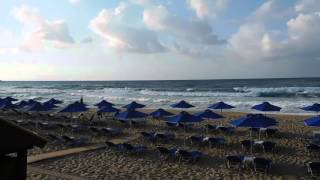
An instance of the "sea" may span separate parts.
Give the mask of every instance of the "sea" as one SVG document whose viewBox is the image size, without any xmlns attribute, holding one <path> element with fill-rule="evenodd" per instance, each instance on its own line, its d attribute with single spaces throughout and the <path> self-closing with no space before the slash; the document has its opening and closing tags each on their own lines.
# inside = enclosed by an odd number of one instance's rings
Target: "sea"
<svg viewBox="0 0 320 180">
<path fill-rule="evenodd" d="M 133 101 L 145 104 L 149 108 L 170 108 L 170 104 L 176 103 L 181 100 L 185 100 L 194 105 L 196 110 L 206 109 L 208 105 L 219 101 L 223 101 L 237 107 L 231 111 L 252 112 L 251 106 L 266 101 L 283 108 L 280 113 L 298 113 L 302 114 L 306 113 L 299 108 L 313 103 L 320 102 L 320 78 L 278 78 L 276 79 L 238 79 L 216 80 L 174 80 L 152 81 L 0 81 L 0 98 L 11 96 L 20 100 L 33 99 L 40 101 L 44 101 L 52 98 L 56 98 L 65 101 L 62 106 L 80 99 L 82 97 L 87 104 L 92 105 L 104 99 L 116 104 L 116 106 L 121 106 Z"/>
</svg>

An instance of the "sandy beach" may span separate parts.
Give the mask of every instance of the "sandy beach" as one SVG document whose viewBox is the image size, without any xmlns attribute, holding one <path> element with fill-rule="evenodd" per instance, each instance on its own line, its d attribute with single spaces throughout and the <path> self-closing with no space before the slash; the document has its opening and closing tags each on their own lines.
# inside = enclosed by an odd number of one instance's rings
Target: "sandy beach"
<svg viewBox="0 0 320 180">
<path fill-rule="evenodd" d="M 138 155 L 125 153 L 106 147 L 101 149 L 67 155 L 57 158 L 51 158 L 29 164 L 30 169 L 28 175 L 28 179 L 59 179 L 59 175 L 54 176 L 49 173 L 33 172 L 31 168 L 39 168 L 50 172 L 72 176 L 85 179 L 179 179 L 280 179 L 308 179 L 309 177 L 306 171 L 306 162 L 313 160 L 318 160 L 317 156 L 308 154 L 305 149 L 305 145 L 307 136 L 312 134 L 313 128 L 308 127 L 303 124 L 302 120 L 309 116 L 287 115 L 269 115 L 279 120 L 279 124 L 276 128 L 280 131 L 272 137 L 266 137 L 262 136 L 260 140 L 268 140 L 276 143 L 276 148 L 275 153 L 267 153 L 259 151 L 247 152 L 242 149 L 240 142 L 246 139 L 258 139 L 258 135 L 254 134 L 250 137 L 249 131 L 245 128 L 237 128 L 234 133 L 228 134 L 213 132 L 208 132 L 203 128 L 205 124 L 212 124 L 227 125 L 230 120 L 244 115 L 244 113 L 232 112 L 223 112 L 222 115 L 227 117 L 220 121 L 204 121 L 195 125 L 192 129 L 185 131 L 182 129 L 171 129 L 167 127 L 163 121 L 153 120 L 149 120 L 143 125 L 135 126 L 131 128 L 110 118 L 106 118 L 100 121 L 95 119 L 95 127 L 105 127 L 122 128 L 123 134 L 112 136 L 95 134 L 89 129 L 85 129 L 79 132 L 75 132 L 68 129 L 62 131 L 58 129 L 44 129 L 30 125 L 22 125 L 28 128 L 47 138 L 48 133 L 59 135 L 60 134 L 85 138 L 89 141 L 82 146 L 88 146 L 98 144 L 103 144 L 108 140 L 116 143 L 127 142 L 136 145 L 142 145 L 147 147 L 147 152 Z M 259 173 L 253 172 L 250 168 L 246 168 L 239 170 L 226 168 L 226 155 L 237 155 L 237 154 L 268 158 L 273 161 L 269 174 Z M 156 146 L 161 146 L 169 148 L 179 148 L 189 150 L 200 150 L 204 155 L 199 161 L 192 163 L 186 163 L 173 160 L 164 160 L 160 159 Z M 201 147 L 195 144 L 191 144 L 189 140 L 184 140 L 193 135 L 203 135 L 213 137 L 224 137 L 227 144 L 223 147 Z M 170 132 L 175 134 L 175 139 L 169 142 L 158 142 L 152 143 L 144 140 L 140 133 L 141 131 L 149 132 L 153 131 L 158 132 Z M 34 149 L 29 152 L 29 156 L 74 148 L 64 144 L 53 141 L 49 139 L 48 145 L 42 149 Z M 36 115 L 32 115 L 32 117 L 25 118 L 24 121 L 61 123 L 62 120 L 46 118 L 45 120 Z M 8 112 L 2 112 L 1 117 L 10 120 L 22 119 L 20 117 Z M 147 112 L 152 110 L 141 110 Z"/>
</svg>

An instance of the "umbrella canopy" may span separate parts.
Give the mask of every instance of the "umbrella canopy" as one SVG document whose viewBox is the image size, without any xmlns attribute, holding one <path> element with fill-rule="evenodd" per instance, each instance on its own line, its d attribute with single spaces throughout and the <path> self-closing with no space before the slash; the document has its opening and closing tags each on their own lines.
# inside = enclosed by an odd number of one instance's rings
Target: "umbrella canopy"
<svg viewBox="0 0 320 180">
<path fill-rule="evenodd" d="M 77 102 L 70 104 L 61 110 L 60 112 L 71 112 L 69 113 L 78 112 L 84 112 L 88 110 L 88 109 L 85 105 L 78 102 Z"/>
<path fill-rule="evenodd" d="M 169 112 L 164 110 L 165 109 L 160 108 L 155 111 L 149 114 L 153 117 L 156 118 L 158 118 L 165 117 L 173 115 L 173 114 Z"/>
<path fill-rule="evenodd" d="M 119 112 L 119 109 L 115 108 L 111 106 L 104 106 L 97 111 L 97 112 L 102 113 L 106 113 Z"/>
<path fill-rule="evenodd" d="M 188 112 L 183 111 L 178 114 L 174 116 L 167 118 L 167 121 L 173 123 L 190 123 L 201 122 L 203 119 L 199 117 L 189 114 Z"/>
<path fill-rule="evenodd" d="M 59 107 L 57 105 L 53 104 L 52 103 L 47 101 L 47 102 L 42 103 L 43 106 L 50 109 L 53 109 Z"/>
<path fill-rule="evenodd" d="M 320 104 L 318 103 L 313 103 L 315 104 L 308 106 L 300 108 L 306 111 L 309 111 L 320 112 Z"/>
<path fill-rule="evenodd" d="M 224 118 L 224 117 L 208 109 L 204 110 L 206 111 L 199 112 L 194 115 L 201 118 L 210 119 L 217 119 Z"/>
<path fill-rule="evenodd" d="M 190 108 L 194 107 L 194 106 L 190 104 L 183 100 L 179 102 L 171 105 L 171 107 L 176 108 Z"/>
<path fill-rule="evenodd" d="M 15 104 L 17 108 L 22 108 L 29 105 L 29 103 L 27 101 L 23 100 Z"/>
<path fill-rule="evenodd" d="M 61 104 L 64 102 L 59 100 L 52 98 L 51 99 L 43 103 L 50 104 L 55 104 L 53 105 L 57 104 Z"/>
<path fill-rule="evenodd" d="M 109 102 L 105 100 L 102 100 L 102 101 L 94 105 L 95 106 L 97 106 L 99 108 L 106 106 L 114 106 L 114 104 Z"/>
<path fill-rule="evenodd" d="M 0 104 L 0 109 L 13 109 L 17 108 L 16 105 L 11 103 L 11 101 L 7 101 L 7 102 L 2 104 L 1 106 Z"/>
<path fill-rule="evenodd" d="M 28 111 L 38 111 L 36 112 L 41 111 L 48 111 L 53 109 L 51 108 L 49 108 L 42 105 L 42 104 L 38 102 L 33 104 L 29 106 L 28 106 L 23 110 Z"/>
<path fill-rule="evenodd" d="M 118 113 L 115 117 L 116 118 L 124 120 L 128 120 L 135 119 L 143 118 L 147 116 L 147 114 L 145 114 L 145 113 L 134 110 L 129 110 L 122 112 Z"/>
<path fill-rule="evenodd" d="M 221 109 L 219 110 L 225 109 L 229 109 L 236 108 L 234 106 L 227 104 L 223 102 L 219 102 L 214 104 L 213 104 L 208 107 L 208 108 L 213 109 Z"/>
<path fill-rule="evenodd" d="M 28 102 L 28 105 L 32 105 L 37 103 L 41 103 L 37 101 L 32 99 L 30 99 L 26 102 Z"/>
<path fill-rule="evenodd" d="M 9 96 L 5 98 L 2 100 L 10 101 L 10 102 L 14 101 L 18 101 L 18 99 L 13 98 Z"/>
<path fill-rule="evenodd" d="M 304 120 L 304 123 L 308 126 L 316 127 L 320 127 L 320 116 L 317 116 Z"/>
<path fill-rule="evenodd" d="M 280 111 L 281 109 L 282 108 L 271 104 L 268 102 L 264 102 L 260 104 L 258 104 L 256 105 L 251 108 L 252 109 L 258 110 L 261 111 Z"/>
<path fill-rule="evenodd" d="M 0 106 L 2 106 L 8 104 L 12 104 L 12 102 L 8 100 L 2 99 L 0 99 Z"/>
<path fill-rule="evenodd" d="M 131 103 L 124 106 L 122 107 L 125 108 L 128 110 L 132 110 L 145 107 L 145 105 L 137 103 L 137 102 L 134 101 L 132 102 Z"/>
<path fill-rule="evenodd" d="M 248 114 L 248 115 L 232 121 L 229 123 L 237 127 L 247 127 L 260 128 L 264 128 L 277 125 L 278 123 L 278 121 L 272 118 L 265 116 L 261 114 Z"/>
</svg>

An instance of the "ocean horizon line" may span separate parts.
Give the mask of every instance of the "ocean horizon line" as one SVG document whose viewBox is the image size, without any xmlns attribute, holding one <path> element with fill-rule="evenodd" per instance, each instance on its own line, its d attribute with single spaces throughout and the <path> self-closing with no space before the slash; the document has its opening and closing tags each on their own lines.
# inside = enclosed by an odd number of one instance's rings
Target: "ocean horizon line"
<svg viewBox="0 0 320 180">
<path fill-rule="evenodd" d="M 318 77 L 282 77 L 264 78 L 226 78 L 208 79 L 160 79 L 148 80 L 150 79 L 144 80 L 140 79 L 134 80 L 4 80 L 0 80 L 0 82 L 118 82 L 132 82 L 151 81 L 149 82 L 156 81 L 216 81 L 223 80 L 221 81 L 230 80 L 263 80 L 282 79 L 316 79 L 320 78 L 320 76 Z"/>
</svg>

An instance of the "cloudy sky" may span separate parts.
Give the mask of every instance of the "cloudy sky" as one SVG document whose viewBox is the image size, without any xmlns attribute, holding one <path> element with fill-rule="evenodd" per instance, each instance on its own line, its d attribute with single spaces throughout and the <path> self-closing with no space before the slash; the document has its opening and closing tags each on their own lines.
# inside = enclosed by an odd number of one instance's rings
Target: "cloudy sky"
<svg viewBox="0 0 320 180">
<path fill-rule="evenodd" d="M 249 78 L 278 77 L 320 77 L 320 0 L 314 0 L 165 0 L 58 0 L 54 1 L 50 0 L 0 0 L 0 79 L 5 80 L 122 80 L 187 79 Z"/>
</svg>

